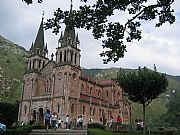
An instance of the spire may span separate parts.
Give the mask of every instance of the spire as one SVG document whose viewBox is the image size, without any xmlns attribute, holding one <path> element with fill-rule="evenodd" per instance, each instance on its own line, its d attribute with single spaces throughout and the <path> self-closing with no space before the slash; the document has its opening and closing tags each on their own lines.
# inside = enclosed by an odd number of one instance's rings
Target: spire
<svg viewBox="0 0 180 135">
<path fill-rule="evenodd" d="M 34 48 L 33 41 L 31 47 L 29 51 L 32 51 L 30 52 L 34 51 Z"/>
<path fill-rule="evenodd" d="M 75 36 L 75 28 L 70 26 L 68 26 L 66 25 L 64 33 L 63 41 L 63 45 L 61 46 L 66 46 L 70 45 L 74 46 Z M 73 5 L 72 4 L 72 0 L 71 1 L 70 10 L 69 15 L 69 19 L 68 17 L 69 24 L 72 20 L 73 22 L 73 13 L 72 9 Z"/>
<path fill-rule="evenodd" d="M 42 20 L 39 28 L 38 33 L 36 37 L 34 45 L 34 50 L 37 52 L 35 53 L 42 54 L 44 47 L 44 35 L 43 20 L 44 19 L 42 16 Z M 43 14 L 44 16 L 44 13 Z"/>
</svg>

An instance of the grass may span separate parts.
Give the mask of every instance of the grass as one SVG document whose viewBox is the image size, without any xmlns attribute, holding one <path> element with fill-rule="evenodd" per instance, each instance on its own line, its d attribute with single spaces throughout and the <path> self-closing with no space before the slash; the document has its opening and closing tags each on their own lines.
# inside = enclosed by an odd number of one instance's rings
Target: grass
<svg viewBox="0 0 180 135">
<path fill-rule="evenodd" d="M 143 134 L 142 132 L 128 131 L 110 131 L 98 129 L 91 128 L 93 129 L 88 129 L 88 135 L 146 135 L 148 134 Z"/>
</svg>

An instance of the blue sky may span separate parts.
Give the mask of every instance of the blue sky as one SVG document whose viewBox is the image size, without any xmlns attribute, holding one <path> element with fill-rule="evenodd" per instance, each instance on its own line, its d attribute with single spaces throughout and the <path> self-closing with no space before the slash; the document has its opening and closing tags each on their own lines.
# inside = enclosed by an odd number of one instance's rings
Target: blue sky
<svg viewBox="0 0 180 135">
<path fill-rule="evenodd" d="M 150 21 L 146 22 L 143 22 L 142 27 L 143 38 L 139 41 L 135 41 L 127 45 L 127 53 L 125 53 L 125 57 L 121 59 L 115 63 L 111 62 L 108 64 L 104 65 L 102 59 L 99 54 L 100 54 L 102 50 L 101 41 L 93 39 L 91 32 L 82 29 L 76 31 L 79 35 L 80 42 L 81 56 L 81 67 L 88 68 L 109 68 L 111 67 L 136 69 L 135 68 L 146 66 L 152 70 L 155 63 L 159 72 L 165 73 L 173 75 L 180 75 L 180 39 L 179 35 L 180 31 L 180 1 L 176 0 L 172 7 L 175 9 L 176 21 L 173 25 L 166 24 L 159 28 L 154 28 L 155 22 Z M 43 11 L 45 11 L 45 20 L 49 18 L 53 17 L 53 11 L 60 7 L 65 10 L 69 10 L 70 0 L 44 0 L 43 4 L 39 4 L 34 0 L 34 4 L 28 6 L 20 0 L 1 0 L 0 5 L 1 5 L 0 12 L 0 35 L 19 45 L 24 47 L 28 50 L 35 39 L 40 23 Z M 57 46 L 57 42 L 59 35 L 54 35 L 50 29 L 45 32 L 45 42 L 48 44 L 49 54 L 54 53 Z M 115 20 L 122 19 L 126 16 L 125 15 L 120 14 L 111 18 Z M 73 3 L 75 10 L 79 5 L 81 0 L 77 0 Z"/>
</svg>

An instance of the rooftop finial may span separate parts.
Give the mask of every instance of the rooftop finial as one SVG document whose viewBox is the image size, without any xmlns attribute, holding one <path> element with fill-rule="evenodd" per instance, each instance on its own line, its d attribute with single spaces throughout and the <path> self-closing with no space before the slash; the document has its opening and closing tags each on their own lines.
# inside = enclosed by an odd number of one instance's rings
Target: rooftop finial
<svg viewBox="0 0 180 135">
<path fill-rule="evenodd" d="M 72 11 L 72 6 L 73 8 L 72 0 L 71 0 L 70 11 L 71 13 Z"/>
<path fill-rule="evenodd" d="M 42 19 L 44 19 L 44 16 L 45 12 L 43 11 L 42 15 Z"/>
</svg>

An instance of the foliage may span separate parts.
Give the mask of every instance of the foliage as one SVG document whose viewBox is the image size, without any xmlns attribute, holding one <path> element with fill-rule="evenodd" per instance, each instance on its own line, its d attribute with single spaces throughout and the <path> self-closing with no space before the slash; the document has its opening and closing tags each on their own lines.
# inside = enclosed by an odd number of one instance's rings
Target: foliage
<svg viewBox="0 0 180 135">
<path fill-rule="evenodd" d="M 96 40 L 97 39 L 103 38 L 102 45 L 105 51 L 102 51 L 101 56 L 104 57 L 104 63 L 109 63 L 107 62 L 111 61 L 117 62 L 120 58 L 124 57 L 124 53 L 127 51 L 126 46 L 127 42 L 130 42 L 134 40 L 141 40 L 141 27 L 142 21 L 152 20 L 156 20 L 157 22 L 155 26 L 158 27 L 167 22 L 171 24 L 175 22 L 175 17 L 173 14 L 174 11 L 171 6 L 175 0 L 157 0 L 153 3 L 149 0 L 142 0 L 134 1 L 124 0 L 120 1 L 116 0 L 98 0 L 92 5 L 88 5 L 88 1 L 84 6 L 80 6 L 78 10 L 74 11 L 63 11 L 59 7 L 54 13 L 54 18 L 48 19 L 45 25 L 45 29 L 52 29 L 55 34 L 59 33 L 59 29 L 60 29 L 63 22 L 71 29 L 72 27 L 83 28 L 88 30 L 92 29 L 92 34 Z M 120 14 L 118 13 L 126 14 L 126 21 L 114 21 L 114 23 L 110 17 L 117 16 Z"/>
<path fill-rule="evenodd" d="M 167 114 L 165 114 L 163 118 L 165 119 L 162 119 L 170 124 L 167 126 L 175 127 L 179 127 L 180 123 L 180 106 L 179 108 L 180 104 L 180 91 L 173 91 L 175 92 L 171 94 L 171 98 L 167 108 L 168 108 Z"/>
<path fill-rule="evenodd" d="M 175 22 L 175 17 L 172 13 L 175 11 L 171 8 L 174 0 L 157 0 L 153 3 L 152 1 L 148 0 L 124 0 L 120 1 L 116 0 L 98 0 L 92 5 L 88 5 L 87 0 L 80 0 L 87 3 L 83 6 L 79 6 L 79 10 L 71 12 L 70 16 L 68 11 L 64 11 L 59 8 L 54 12 L 54 18 L 48 19 L 45 25 L 46 29 L 52 28 L 54 33 L 58 34 L 61 27 L 62 23 L 64 23 L 70 28 L 74 27 L 80 28 L 84 28 L 88 30 L 92 29 L 92 33 L 95 39 L 100 39 L 98 38 L 107 37 L 102 41 L 102 45 L 105 50 L 100 55 L 105 58 L 104 63 L 111 61 L 117 62 L 120 58 L 124 57 L 124 53 L 126 52 L 126 42 L 130 42 L 133 40 L 141 40 L 141 30 L 140 28 L 142 21 L 152 20 L 156 20 L 157 22 L 155 26 L 158 27 L 167 22 L 171 24 Z M 109 19 L 112 16 L 116 16 L 115 11 L 129 15 L 125 22 L 120 22 L 116 21 L 114 22 Z M 32 4 L 32 0 L 22 0 L 28 4 Z M 38 0 L 39 4 L 43 0 Z"/>
<path fill-rule="evenodd" d="M 11 129 L 7 129 L 7 131 L 6 135 L 27 135 L 32 129 L 32 127 L 28 125 L 26 126 L 22 126 L 15 128 L 11 128 L 13 129 L 9 128 Z"/>
<path fill-rule="evenodd" d="M 13 104 L 7 103 L 0 103 L 0 109 L 1 107 L 0 111 L 1 117 L 0 115 L 1 119 L 0 122 L 1 122 L 7 126 L 11 126 L 13 123 L 17 121 L 18 114 L 19 104 L 17 103 Z"/>
<path fill-rule="evenodd" d="M 141 104 L 145 104 L 146 107 L 151 101 L 159 96 L 159 95 L 167 90 L 168 82 L 168 81 L 165 74 L 161 74 L 156 71 L 157 70 L 152 71 L 148 70 L 145 66 L 144 68 L 139 67 L 139 69 L 137 73 L 135 72 L 131 73 L 127 73 L 123 70 L 121 69 L 118 74 L 117 77 L 119 85 L 123 88 L 124 91 L 127 95 L 129 99 L 135 102 L 137 102 Z"/>
<path fill-rule="evenodd" d="M 135 71 L 131 73 L 131 72 L 128 73 L 121 69 L 120 70 L 117 76 L 117 81 L 122 88 L 129 99 L 135 102 L 142 104 L 143 112 L 143 121 L 145 125 L 145 107 L 150 104 L 152 100 L 158 97 L 159 95 L 167 90 L 168 82 L 168 81 L 165 74 L 161 74 L 156 71 L 156 67 L 154 65 L 154 71 L 151 71 L 146 68 L 147 67 L 141 68 L 139 67 L 138 71 L 136 73 Z M 145 133 L 145 130 L 144 131 Z"/>
<path fill-rule="evenodd" d="M 99 123 L 91 123 L 93 124 L 88 124 L 87 127 L 90 128 L 94 128 L 103 129 L 101 130 L 105 129 L 105 126 Z"/>
</svg>

